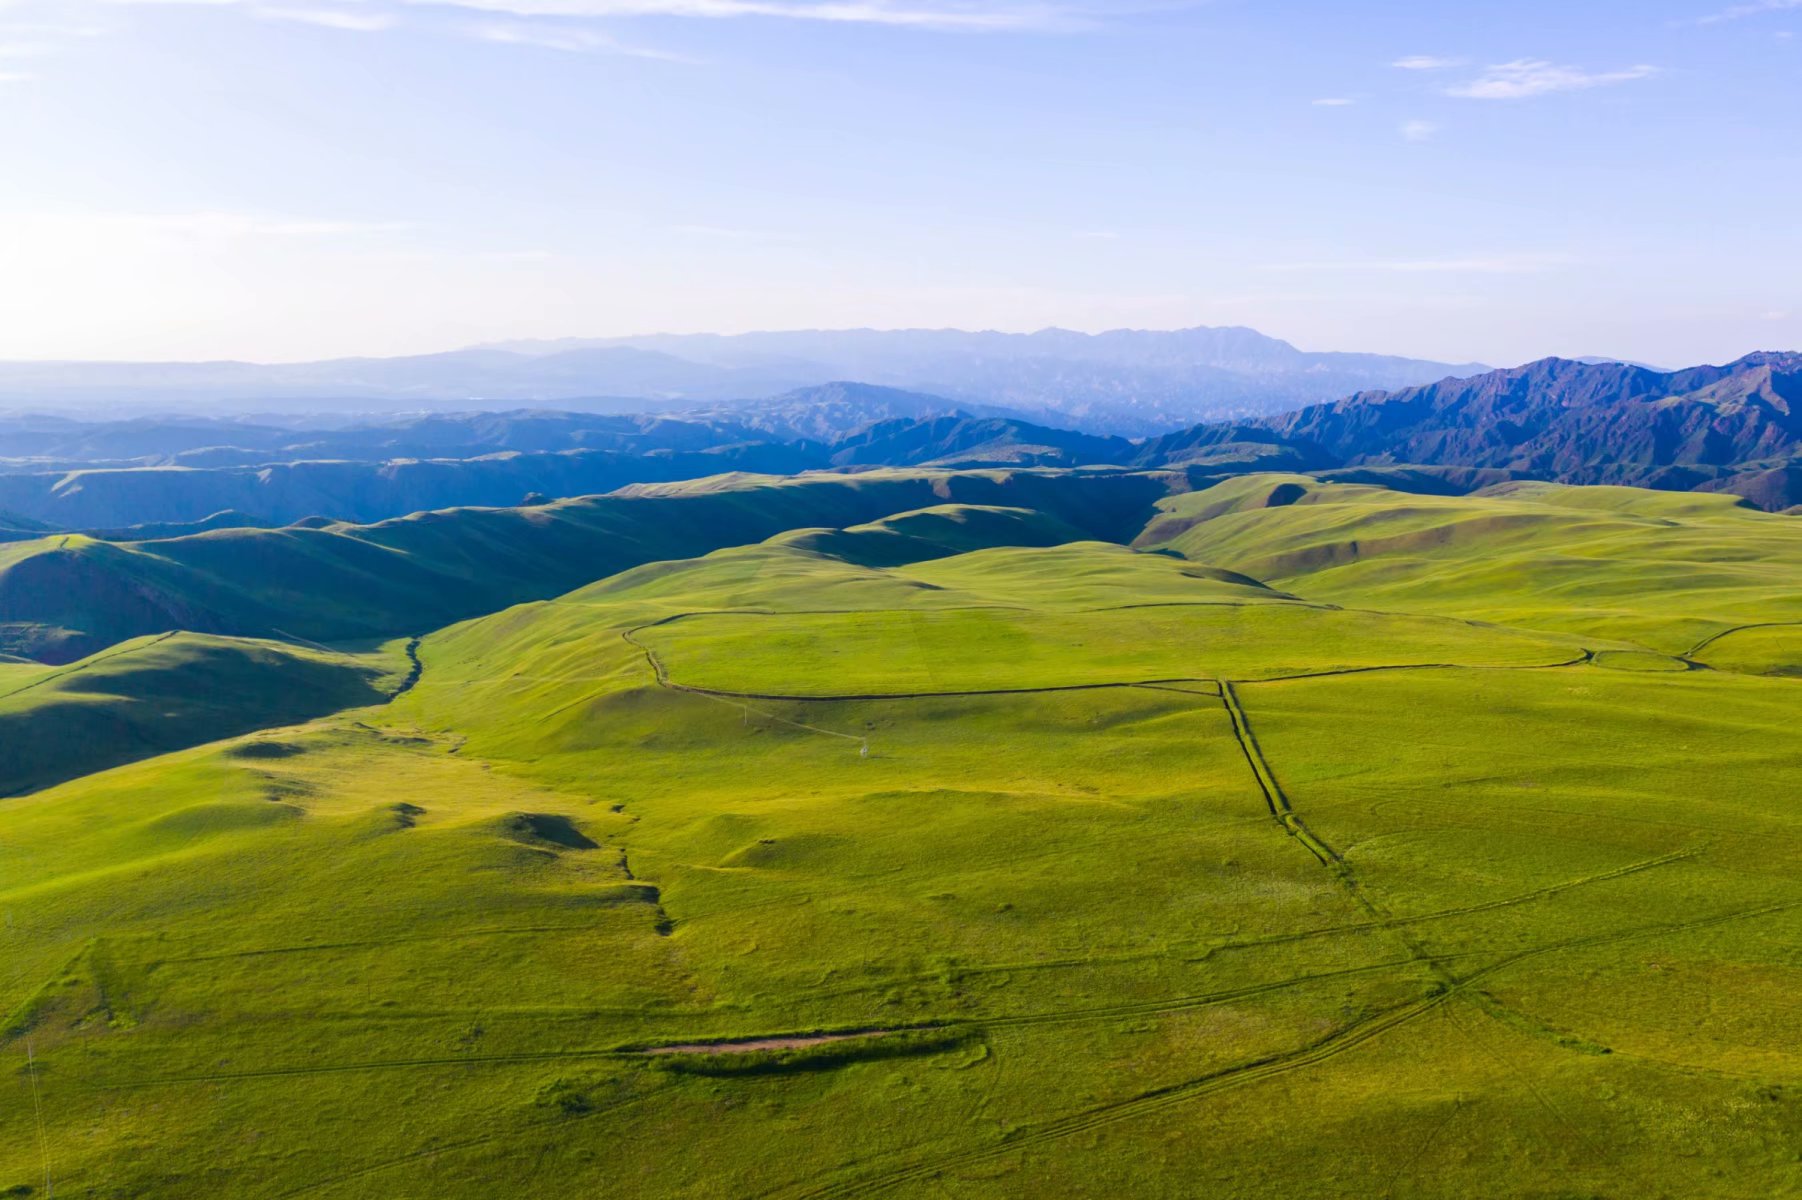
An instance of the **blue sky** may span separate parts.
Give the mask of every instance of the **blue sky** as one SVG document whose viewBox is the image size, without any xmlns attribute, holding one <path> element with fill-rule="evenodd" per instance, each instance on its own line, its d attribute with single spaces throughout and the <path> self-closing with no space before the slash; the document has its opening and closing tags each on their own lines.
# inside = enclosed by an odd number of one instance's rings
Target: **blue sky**
<svg viewBox="0 0 1802 1200">
<path fill-rule="evenodd" d="M 0 0 L 0 358 L 291 358 L 426 351 L 499 338 L 800 327 L 951 326 L 1011 329 L 1248 324 L 1302 345 L 1509 364 L 1548 354 L 1613 354 L 1678 365 L 1802 343 L 1802 0 L 1466 0 L 1447 2 L 909 0 Z"/>
</svg>

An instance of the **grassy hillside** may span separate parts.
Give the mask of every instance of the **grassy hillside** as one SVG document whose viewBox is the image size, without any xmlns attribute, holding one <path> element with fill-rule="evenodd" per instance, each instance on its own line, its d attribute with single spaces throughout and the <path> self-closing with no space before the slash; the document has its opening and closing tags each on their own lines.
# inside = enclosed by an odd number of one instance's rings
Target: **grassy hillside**
<svg viewBox="0 0 1802 1200">
<path fill-rule="evenodd" d="M 1416 666 L 1459 662 L 1489 666 L 1556 665 L 1583 656 L 1578 645 L 1446 620 L 1324 610 L 1298 604 L 1201 602 L 1192 605 L 1054 614 L 986 608 L 931 612 L 800 614 L 701 614 L 665 621 L 635 634 L 671 684 L 716 692 L 744 692 L 764 696 L 891 695 L 983 690 L 1036 690 L 1116 683 L 1184 682 L 1347 671 L 1386 665 Z"/>
<path fill-rule="evenodd" d="M 1741 507 L 1732 497 L 1523 483 L 1504 484 L 1466 497 L 1405 495 L 1369 486 L 1325 484 L 1299 477 L 1251 477 L 1167 501 L 1137 544 L 1169 548 L 1200 562 L 1239 570 L 1314 599 L 1364 607 L 1448 615 L 1638 642 L 1666 654 L 1685 655 L 1702 640 L 1742 625 L 1775 620 L 1802 620 L 1802 522 Z"/>
<path fill-rule="evenodd" d="M 276 642 L 225 638 L 177 632 L 134 639 L 65 667 L 0 671 L 0 787 L 2 797 L 149 756 L 383 700 L 403 684 L 409 672 L 404 654 L 354 656 Z"/>
<path fill-rule="evenodd" d="M 135 522 L 187 523 L 228 508 L 248 515 L 255 524 L 284 524 L 318 514 L 348 521 L 375 521 L 435 507 L 517 504 L 529 492 L 561 497 L 603 493 L 630 483 L 687 479 L 729 471 L 796 472 L 826 465 L 824 450 L 761 442 L 754 444 L 724 444 L 700 450 L 577 449 L 536 453 L 466 447 L 469 457 L 407 456 L 404 450 L 361 461 L 332 454 L 328 447 L 304 448 L 283 454 L 215 451 L 237 462 L 217 466 L 202 460 L 192 465 L 103 467 L 83 464 L 75 469 L 0 474 L 0 507 L 65 529 L 117 527 Z"/>
<path fill-rule="evenodd" d="M 807 527 L 841 528 L 943 503 L 1028 508 L 1095 536 L 1129 538 L 1168 486 L 1159 476 L 1079 472 L 995 473 L 892 472 L 799 477 L 723 476 L 693 484 L 661 485 L 523 509 L 460 509 L 418 514 L 373 525 L 219 531 L 154 542 L 110 544 L 70 535 L 0 546 L 0 651 L 64 663 L 128 638 L 175 628 L 239 636 L 292 636 L 324 642 L 410 635 L 522 601 L 550 597 L 640 563 L 697 555 Z"/>
<path fill-rule="evenodd" d="M 0 1050 L 15 1062 L 0 1104 L 0 1193 L 122 1197 L 627 1196 L 703 1198 L 1098 1196 L 1344 1197 L 1770 1196 L 1802 1190 L 1802 1062 L 1792 1014 L 1802 979 L 1802 829 L 1785 798 L 1802 766 L 1802 734 L 1782 584 L 1797 560 L 1788 521 L 1681 496 L 1529 488 L 1447 499 L 1276 475 L 1170 500 L 1139 551 L 1089 539 L 1039 546 L 1044 505 L 937 496 L 871 516 L 632 568 L 574 591 L 454 624 L 423 638 L 417 683 L 393 702 L 166 754 L 0 803 Z M 646 498 L 751 500 L 730 481 Z M 0 686 L 50 677 L 46 667 L 0 663 Z M 1081 530 L 1095 518 L 1072 505 L 1053 517 Z"/>
</svg>

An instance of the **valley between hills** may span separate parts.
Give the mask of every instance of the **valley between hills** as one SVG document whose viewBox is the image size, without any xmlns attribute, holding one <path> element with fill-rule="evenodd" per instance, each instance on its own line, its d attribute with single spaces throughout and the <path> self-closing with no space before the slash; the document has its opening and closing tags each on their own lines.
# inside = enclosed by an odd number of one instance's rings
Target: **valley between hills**
<svg viewBox="0 0 1802 1200">
<path fill-rule="evenodd" d="M 1802 1190 L 1802 1062 L 1793 1019 L 1801 982 L 1802 522 L 1719 493 L 1524 480 L 1511 465 L 1222 474 L 1178 466 L 901 468 L 638 483 L 606 496 L 134 540 L 53 531 L 0 546 L 0 1044 L 10 1060 L 0 1116 L 0 1194 L 106 1197 L 624 1196 L 705 1198 L 1292 1195 L 1746 1197 Z"/>
</svg>

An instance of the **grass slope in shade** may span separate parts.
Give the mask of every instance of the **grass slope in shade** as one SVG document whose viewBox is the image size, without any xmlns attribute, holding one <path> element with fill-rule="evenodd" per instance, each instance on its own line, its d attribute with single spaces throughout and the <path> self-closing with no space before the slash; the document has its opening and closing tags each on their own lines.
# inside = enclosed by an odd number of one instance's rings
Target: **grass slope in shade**
<svg viewBox="0 0 1802 1200">
<path fill-rule="evenodd" d="M 175 628 L 242 636 L 299 637 L 323 642 L 404 636 L 528 600 L 548 598 L 632 566 L 761 541 L 784 531 L 824 526 L 842 528 L 944 503 L 992 508 L 1025 507 L 1040 515 L 1020 521 L 1028 545 L 1057 540 L 1059 530 L 1127 540 L 1171 484 L 1161 476 L 1112 472 L 875 472 L 852 476 L 726 476 L 696 483 L 649 486 L 527 509 L 461 509 L 422 513 L 366 526 L 222 530 L 160 541 L 113 544 L 65 535 L 0 548 L 0 651 L 64 663 L 133 636 Z"/>
<path fill-rule="evenodd" d="M 1802 979 L 1802 830 L 1787 798 L 1802 767 L 1802 691 L 1781 675 L 1783 626 L 1704 638 L 1690 631 L 1789 619 L 1782 593 L 1757 604 L 1754 581 L 1792 570 L 1789 525 L 1728 510 L 1647 513 L 1659 497 L 1511 494 L 1451 502 L 1265 477 L 1173 502 L 1151 540 L 1188 558 L 1097 543 L 971 546 L 971 530 L 1036 528 L 1038 519 L 909 502 L 895 512 L 636 567 L 570 593 L 451 625 L 422 640 L 418 681 L 393 701 L 160 755 L 0 803 L 0 1143 L 0 1193 L 116 1198 L 643 1197 L 652 1200 L 1065 1197 L 1764 1197 L 1802 1192 L 1802 1063 L 1793 1014 Z M 1590 557 L 1598 580 L 1562 621 L 1528 544 L 1542 561 Z M 833 698 L 919 679 L 1008 694 Z M 1630 583 L 1653 563 L 1690 563 L 1694 586 L 1640 595 Z M 1316 566 L 1260 575 L 1253 561 L 1349 541 Z M 722 1056 L 646 1050 L 757 1040 L 803 1044 Z M 796 687 L 810 700 L 696 694 L 660 682 L 648 645 L 676 683 L 765 695 Z M 1722 581 L 1693 570 L 1711 535 L 1726 540 Z M 11 664 L 0 681 L 16 688 L 48 673 Z M 1166 670 L 1195 682 L 1134 686 Z"/>
<path fill-rule="evenodd" d="M 36 669 L 22 675 L 0 674 L 0 797 L 169 751 L 382 700 L 401 685 L 406 675 L 405 655 L 350 655 L 274 642 L 174 633 L 132 640 L 68 666 Z"/>
</svg>

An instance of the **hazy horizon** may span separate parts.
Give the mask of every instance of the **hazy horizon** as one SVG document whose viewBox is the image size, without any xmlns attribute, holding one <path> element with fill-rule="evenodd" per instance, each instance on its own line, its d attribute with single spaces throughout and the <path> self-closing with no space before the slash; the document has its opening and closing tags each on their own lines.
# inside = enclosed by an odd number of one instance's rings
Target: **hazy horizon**
<svg viewBox="0 0 1802 1200">
<path fill-rule="evenodd" d="M 257 359 L 229 356 L 206 359 L 50 358 L 0 358 L 0 362 L 15 364 L 104 363 L 137 364 L 238 361 L 251 365 L 285 365 L 344 359 L 430 356 L 485 350 L 507 351 L 516 346 L 534 344 L 626 342 L 672 338 L 748 338 L 805 334 L 959 334 L 1019 337 L 1064 333 L 1096 338 L 1110 334 L 1176 334 L 1200 330 L 1242 329 L 1292 345 L 1301 352 L 1313 354 L 1369 354 L 1388 357 L 1392 353 L 1380 347 L 1346 347 L 1306 345 L 1268 330 L 1236 325 L 1201 325 L 1158 327 L 1115 326 L 1084 329 L 1052 324 L 1029 328 L 970 328 L 955 326 L 844 326 L 833 327 L 753 328 L 739 330 L 663 328 L 600 334 L 573 333 L 467 342 L 393 355 L 325 355 L 315 358 Z M 1528 358 L 1520 363 L 1447 363 L 1454 366 L 1475 365 L 1503 368 L 1537 360 Z M 1761 347 L 1733 356 L 1737 358 L 1770 347 Z"/>
<path fill-rule="evenodd" d="M 819 328 L 1107 329 L 1248 326 L 1302 347 L 1505 364 L 1552 356 L 1612 355 L 1675 366 L 1802 344 L 1802 235 L 1792 217 L 1802 112 L 1793 100 L 1802 9 L 1789 2 L 1475 3 L 1451 11 L 1417 0 L 1356 12 L 1337 5 L 1020 0 L 0 0 L 0 315 L 0 360 L 287 361 L 413 354 L 514 339 Z"/>
</svg>

